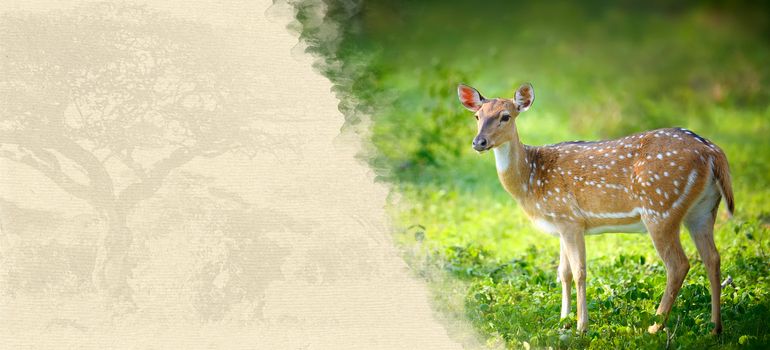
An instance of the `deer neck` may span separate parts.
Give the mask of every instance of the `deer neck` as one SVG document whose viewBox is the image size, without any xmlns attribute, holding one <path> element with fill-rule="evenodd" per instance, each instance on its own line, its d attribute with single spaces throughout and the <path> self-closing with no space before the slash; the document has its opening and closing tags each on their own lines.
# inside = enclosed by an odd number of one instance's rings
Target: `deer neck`
<svg viewBox="0 0 770 350">
<path fill-rule="evenodd" d="M 522 200 L 528 192 L 528 181 L 531 171 L 527 157 L 526 146 L 520 142 L 517 132 L 514 128 L 511 140 L 493 149 L 495 156 L 497 172 L 499 179 L 506 191 L 519 200 Z"/>
</svg>

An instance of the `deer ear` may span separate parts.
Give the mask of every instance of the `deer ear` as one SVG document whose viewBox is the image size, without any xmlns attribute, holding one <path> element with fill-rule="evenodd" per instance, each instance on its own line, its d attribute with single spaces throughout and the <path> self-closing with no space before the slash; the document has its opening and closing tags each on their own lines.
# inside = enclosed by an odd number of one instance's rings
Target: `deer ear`
<svg viewBox="0 0 770 350">
<path fill-rule="evenodd" d="M 530 83 L 523 84 L 516 90 L 514 100 L 518 112 L 523 112 L 527 110 L 532 104 L 534 100 L 534 89 Z"/>
<path fill-rule="evenodd" d="M 480 108 L 485 99 L 477 90 L 469 86 L 463 84 L 459 84 L 457 90 L 459 99 L 462 104 L 469 110 L 475 112 Z"/>
</svg>

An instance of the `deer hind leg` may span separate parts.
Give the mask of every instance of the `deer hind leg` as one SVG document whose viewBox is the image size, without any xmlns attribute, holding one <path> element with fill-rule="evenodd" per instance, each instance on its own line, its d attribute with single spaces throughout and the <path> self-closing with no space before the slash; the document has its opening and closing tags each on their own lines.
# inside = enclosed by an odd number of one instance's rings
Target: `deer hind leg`
<svg viewBox="0 0 770 350">
<path fill-rule="evenodd" d="M 666 288 L 656 312 L 657 315 L 663 315 L 663 324 L 654 324 L 648 328 L 648 332 L 655 333 L 665 325 L 670 311 L 686 276 L 689 270 L 689 262 L 682 248 L 679 236 L 679 220 L 672 220 L 664 223 L 656 224 L 648 224 L 646 219 L 645 221 L 655 247 L 665 266 L 667 274 Z"/>
<path fill-rule="evenodd" d="M 689 212 L 685 218 L 684 222 L 694 242 L 705 267 L 709 279 L 711 294 L 711 321 L 716 325 L 712 331 L 713 334 L 718 334 L 722 332 L 720 301 L 721 292 L 720 257 L 714 242 L 713 229 L 719 203 L 719 198 L 717 194 L 711 193 L 711 195 L 705 195 Z"/>
<path fill-rule="evenodd" d="M 567 317 L 570 311 L 571 303 L 571 295 L 572 273 L 564 242 L 561 238 L 560 257 L 560 262 L 558 268 L 558 275 L 562 288 L 562 299 L 561 312 L 560 316 L 562 319 Z"/>
</svg>

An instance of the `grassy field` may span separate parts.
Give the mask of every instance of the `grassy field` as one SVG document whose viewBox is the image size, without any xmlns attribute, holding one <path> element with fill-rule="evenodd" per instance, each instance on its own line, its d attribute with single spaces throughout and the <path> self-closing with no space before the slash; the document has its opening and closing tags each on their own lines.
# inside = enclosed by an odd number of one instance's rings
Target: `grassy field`
<svg viewBox="0 0 770 350">
<path fill-rule="evenodd" d="M 304 10 L 298 16 L 305 25 L 303 34 L 317 52 L 331 61 L 319 66 L 338 86 L 343 110 L 354 128 L 361 113 L 373 115 L 371 138 L 375 148 L 369 161 L 394 188 L 391 211 L 397 231 L 396 237 L 415 272 L 430 281 L 439 310 L 468 320 L 490 343 L 503 342 L 507 347 L 568 348 L 761 348 L 770 346 L 767 322 L 770 317 L 770 172 L 770 51 L 767 11 L 745 5 L 687 3 L 674 6 L 654 1 L 632 6 L 630 1 L 608 7 L 595 2 L 581 7 L 565 2 L 508 4 L 365 1 L 359 12 L 347 12 L 344 6 L 332 6 L 332 19 L 339 19 L 345 35 L 334 41 L 334 49 Z M 735 217 L 729 221 L 721 208 L 715 235 L 722 258 L 722 276 L 732 275 L 735 282 L 722 291 L 724 335 L 710 336 L 708 279 L 692 242 L 683 229 L 682 239 L 692 266 L 669 319 L 667 331 L 652 335 L 646 334 L 665 286 L 665 271 L 647 235 L 609 234 L 587 237 L 589 332 L 583 335 L 573 332 L 575 319 L 559 320 L 560 286 L 556 281 L 559 240 L 538 232 L 497 181 L 492 154 L 477 155 L 470 147 L 476 123 L 456 99 L 456 83 L 470 83 L 488 97 L 510 97 L 522 82 L 532 82 L 537 97 L 532 108 L 516 120 L 523 143 L 539 145 L 569 140 L 610 138 L 658 127 L 685 126 L 723 147 L 730 161 L 737 207 Z"/>
</svg>

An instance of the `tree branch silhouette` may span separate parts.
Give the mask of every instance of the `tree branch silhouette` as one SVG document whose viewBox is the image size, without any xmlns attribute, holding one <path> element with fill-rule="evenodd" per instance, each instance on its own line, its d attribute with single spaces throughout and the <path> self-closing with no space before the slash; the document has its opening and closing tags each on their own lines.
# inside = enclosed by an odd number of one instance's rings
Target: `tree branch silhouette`
<svg viewBox="0 0 770 350">
<path fill-rule="evenodd" d="M 242 152 L 248 155 L 258 153 L 269 136 L 254 129 L 252 124 L 260 113 L 259 93 L 250 70 L 239 69 L 246 60 L 238 47 L 228 47 L 221 33 L 206 25 L 174 18 L 139 5 L 102 2 L 85 5 L 65 12 L 16 16 L 4 15 L 0 20 L 0 110 L 0 157 L 22 164 L 42 174 L 64 191 L 89 203 L 107 223 L 94 271 L 94 284 L 112 295 L 131 295 L 126 281 L 131 270 L 123 265 L 132 237 L 126 215 L 141 202 L 155 195 L 172 172 L 199 157 L 212 158 L 231 152 Z"/>
</svg>

